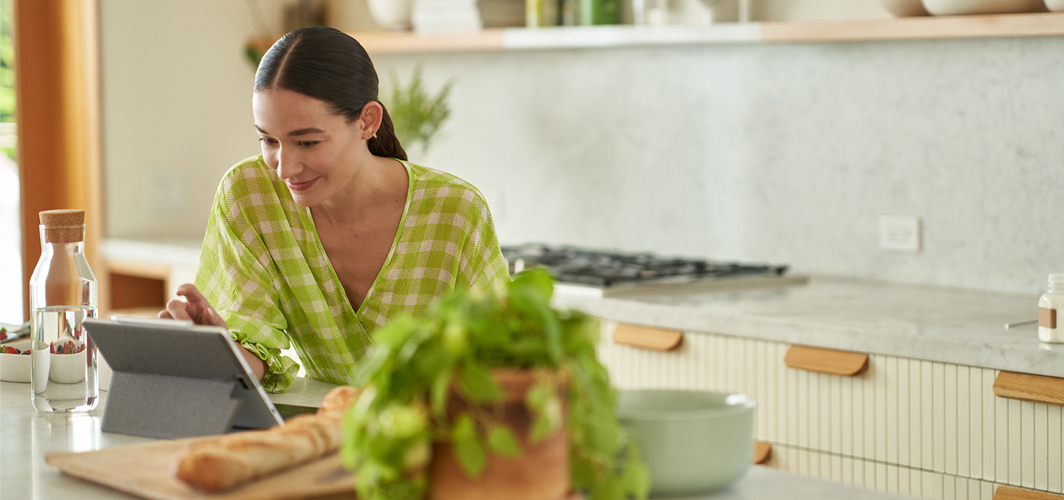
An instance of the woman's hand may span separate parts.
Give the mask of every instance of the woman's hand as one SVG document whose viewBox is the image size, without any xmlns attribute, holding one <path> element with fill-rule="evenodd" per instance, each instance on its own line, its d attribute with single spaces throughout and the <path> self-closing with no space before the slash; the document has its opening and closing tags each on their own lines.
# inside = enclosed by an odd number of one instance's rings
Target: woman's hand
<svg viewBox="0 0 1064 500">
<path fill-rule="evenodd" d="M 158 317 L 162 319 L 170 319 L 191 320 L 198 325 L 218 326 L 228 329 L 227 325 L 198 289 L 194 285 L 187 283 L 180 286 L 176 293 L 185 300 L 176 299 L 172 300 L 167 304 L 166 309 L 158 313 Z M 265 373 L 265 362 L 256 355 L 241 346 L 241 353 L 251 368 L 254 375 L 261 381 Z"/>
<path fill-rule="evenodd" d="M 166 309 L 158 313 L 158 317 L 162 319 L 171 319 L 190 320 L 199 325 L 220 326 L 227 329 L 227 325 L 209 302 L 194 285 L 187 283 L 180 286 L 176 292 L 179 297 L 184 297 L 184 301 L 177 299 L 172 300 L 166 305 Z"/>
</svg>

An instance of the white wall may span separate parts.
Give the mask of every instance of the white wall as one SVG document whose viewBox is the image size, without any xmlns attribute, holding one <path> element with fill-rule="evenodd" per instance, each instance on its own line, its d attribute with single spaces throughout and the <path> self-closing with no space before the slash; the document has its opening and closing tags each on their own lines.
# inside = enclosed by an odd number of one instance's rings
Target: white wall
<svg viewBox="0 0 1064 500">
<path fill-rule="evenodd" d="M 794 270 L 1003 291 L 1038 293 L 1048 272 L 1064 270 L 1064 237 L 1059 216 L 1064 199 L 1064 97 L 1064 37 L 1047 38 L 814 44 L 749 44 L 688 47 L 378 56 L 378 74 L 406 76 L 419 63 L 432 89 L 453 77 L 452 117 L 428 155 L 411 159 L 461 175 L 481 187 L 492 204 L 503 243 L 539 241 L 713 258 L 790 263 Z M 234 162 L 257 151 L 250 118 L 251 69 L 240 58 L 240 45 L 252 29 L 240 2 L 104 0 L 105 125 L 109 236 L 201 235 L 217 178 Z M 920 215 L 924 224 L 924 250 L 917 254 L 887 254 L 877 248 L 877 217 L 890 214 Z M 115 190 L 120 186 L 139 186 L 142 190 L 169 174 L 186 182 L 183 210 L 167 210 L 149 196 Z"/>
<path fill-rule="evenodd" d="M 221 174 L 232 164 L 258 151 L 257 136 L 251 123 L 250 100 L 254 69 L 243 57 L 244 42 L 257 32 L 244 0 L 101 0 L 100 5 L 104 156 L 107 235 L 112 236 L 151 235 L 202 236 L 211 200 Z M 275 14 L 270 30 L 279 30 Z"/>
</svg>

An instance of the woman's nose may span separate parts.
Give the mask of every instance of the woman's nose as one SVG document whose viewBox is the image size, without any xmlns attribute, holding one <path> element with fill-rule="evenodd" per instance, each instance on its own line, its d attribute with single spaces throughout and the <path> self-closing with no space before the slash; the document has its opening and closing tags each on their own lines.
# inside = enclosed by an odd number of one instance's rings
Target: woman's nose
<svg viewBox="0 0 1064 500">
<path fill-rule="evenodd" d="M 280 147 L 277 153 L 277 174 L 282 179 L 287 179 L 292 177 L 299 173 L 298 160 L 297 156 L 290 150 L 288 148 Z"/>
</svg>

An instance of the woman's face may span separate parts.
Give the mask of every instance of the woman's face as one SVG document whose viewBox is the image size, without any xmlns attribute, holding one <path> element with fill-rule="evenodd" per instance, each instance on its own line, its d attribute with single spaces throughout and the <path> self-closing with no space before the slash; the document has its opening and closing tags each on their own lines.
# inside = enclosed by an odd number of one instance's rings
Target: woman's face
<svg viewBox="0 0 1064 500">
<path fill-rule="evenodd" d="M 356 173 L 359 159 L 367 149 L 363 137 L 363 120 L 347 121 L 344 117 L 334 114 L 325 102 L 290 90 L 282 89 L 256 90 L 253 95 L 254 125 L 259 134 L 264 161 L 284 180 L 296 203 L 304 207 L 314 207 L 326 202 L 341 202 Z"/>
</svg>

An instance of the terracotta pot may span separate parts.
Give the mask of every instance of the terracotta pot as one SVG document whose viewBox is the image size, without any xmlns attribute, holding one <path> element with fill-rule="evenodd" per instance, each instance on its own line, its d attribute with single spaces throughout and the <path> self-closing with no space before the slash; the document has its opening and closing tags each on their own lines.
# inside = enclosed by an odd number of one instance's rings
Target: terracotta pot
<svg viewBox="0 0 1064 500">
<path fill-rule="evenodd" d="M 454 456 L 453 448 L 449 442 L 435 443 L 433 450 L 433 458 L 429 467 L 429 499 L 437 500 L 545 500 L 566 498 L 570 490 L 570 466 L 568 432 L 564 429 L 533 445 L 527 440 L 533 416 L 524 403 L 525 394 L 537 382 L 533 370 L 495 369 L 492 376 L 505 392 L 504 409 L 504 422 L 518 438 L 523 450 L 522 456 L 514 458 L 497 456 L 489 451 L 487 464 L 481 476 L 476 479 L 469 478 Z M 465 404 L 452 396 L 452 404 L 448 409 L 449 415 L 460 411 Z"/>
</svg>

